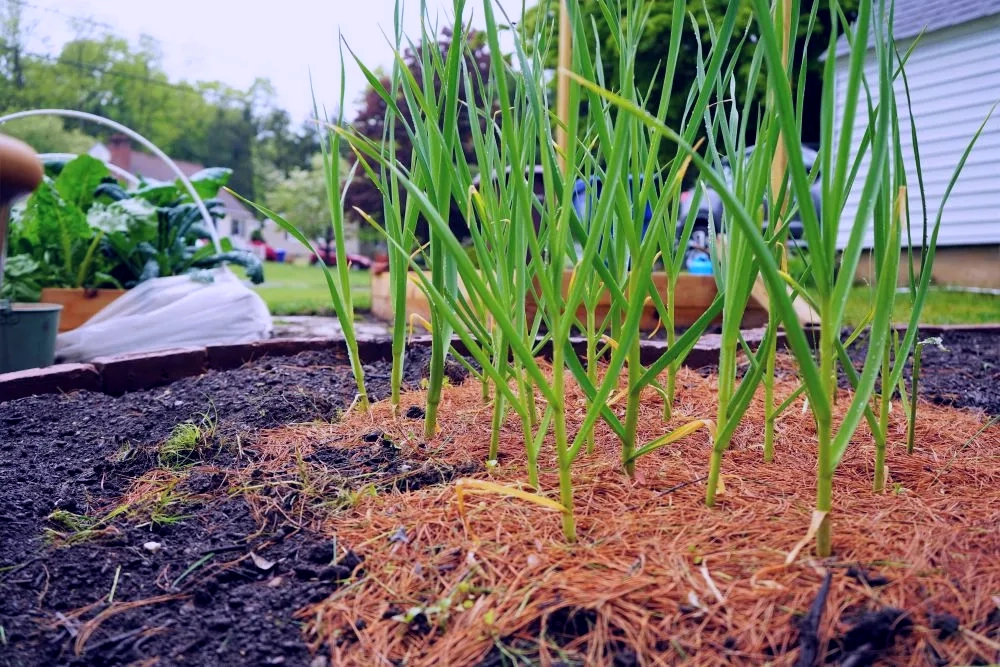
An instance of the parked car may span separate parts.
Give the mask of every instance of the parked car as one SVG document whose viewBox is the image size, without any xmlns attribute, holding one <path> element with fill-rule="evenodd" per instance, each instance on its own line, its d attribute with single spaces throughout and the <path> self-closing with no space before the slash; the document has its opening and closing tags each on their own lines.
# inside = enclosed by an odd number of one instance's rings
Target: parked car
<svg viewBox="0 0 1000 667">
<path fill-rule="evenodd" d="M 255 240 L 250 242 L 255 252 L 262 256 L 265 261 L 274 262 L 278 261 L 278 252 L 271 246 L 262 241 Z"/>
<path fill-rule="evenodd" d="M 318 248 L 317 252 L 310 259 L 310 264 L 314 265 L 322 258 L 324 262 L 327 266 L 335 266 L 337 262 L 336 247 L 332 245 Z M 354 253 L 348 253 L 347 256 L 349 268 L 361 270 L 366 270 L 371 268 L 372 264 L 372 260 L 366 256 Z"/>
<path fill-rule="evenodd" d="M 723 202 L 719 194 L 709 186 L 699 183 L 694 187 L 703 187 L 698 209 L 689 242 L 685 263 L 689 262 L 694 256 L 709 254 L 709 221 L 713 221 L 716 234 L 720 232 L 723 213 Z M 677 239 L 681 237 L 695 192 L 693 188 L 682 192 L 680 209 L 677 224 Z M 802 220 L 797 206 L 788 222 L 789 228 L 789 239 L 799 242 L 803 235 Z M 807 170 L 811 170 L 818 156 L 818 152 L 807 146 L 802 146 L 802 156 Z M 819 216 L 821 209 L 821 183 L 818 177 L 811 188 L 814 207 Z M 732 184 L 732 169 L 728 158 L 723 158 L 721 175 L 727 183 Z M 764 230 L 768 225 L 768 209 L 766 198 L 763 203 L 764 209 Z M 755 147 L 750 145 L 745 152 L 745 156 L 749 158 Z"/>
</svg>

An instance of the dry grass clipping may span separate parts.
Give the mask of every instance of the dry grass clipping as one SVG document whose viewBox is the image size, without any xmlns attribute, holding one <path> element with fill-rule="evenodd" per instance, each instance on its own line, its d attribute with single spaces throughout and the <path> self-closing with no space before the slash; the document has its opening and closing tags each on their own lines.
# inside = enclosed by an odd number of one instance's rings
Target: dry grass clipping
<svg viewBox="0 0 1000 667">
<path fill-rule="evenodd" d="M 299 611 L 315 648 L 327 647 L 336 665 L 412 665 L 514 664 L 517 655 L 536 664 L 677 664 L 793 664 L 798 652 L 795 619 L 808 609 L 828 569 L 835 573 L 820 631 L 822 652 L 847 628 L 853 614 L 890 607 L 906 610 L 914 624 L 911 634 L 882 656 L 890 664 L 953 664 L 1000 658 L 1000 630 L 992 627 L 1000 610 L 1000 427 L 981 431 L 985 420 L 980 414 L 923 404 L 918 417 L 916 454 L 906 456 L 903 411 L 896 405 L 890 435 L 888 492 L 872 494 L 873 448 L 863 425 L 835 477 L 834 558 L 814 561 L 810 545 L 787 567 L 784 559 L 808 528 L 815 494 L 815 443 L 813 423 L 799 401 L 780 418 L 774 464 L 762 463 L 763 405 L 759 395 L 736 434 L 724 462 L 725 493 L 714 510 L 702 504 L 710 444 L 701 432 L 639 460 L 635 480 L 623 475 L 617 441 L 604 426 L 598 429 L 595 454 L 582 453 L 573 468 L 579 543 L 564 543 L 557 513 L 522 501 L 494 496 L 470 496 L 466 506 L 468 531 L 457 511 L 453 484 L 363 498 L 355 508 L 325 518 L 318 527 L 366 559 L 359 578 L 324 601 Z M 385 402 L 332 426 L 302 426 L 270 433 L 264 446 L 276 461 L 282 451 L 310 452 L 317 447 L 363 447 L 362 434 L 380 428 L 412 457 L 459 463 L 484 460 L 489 441 L 490 414 L 476 382 L 444 389 L 440 433 L 431 443 L 420 440 L 421 421 L 393 419 Z M 715 381 L 690 370 L 681 370 L 674 423 L 662 424 L 662 403 L 653 392 L 644 398 L 639 441 L 645 442 L 692 418 L 713 417 Z M 500 466 L 477 477 L 515 485 L 525 478 L 520 422 L 511 417 L 502 433 Z M 540 474 L 544 494 L 558 498 L 554 453 L 550 443 L 543 449 Z M 946 612 L 958 618 L 963 629 L 945 640 L 929 627 L 929 614 Z M 847 566 L 855 566 L 890 579 L 877 588 L 847 574 Z M 567 399 L 568 420 L 578 425 L 586 408 L 582 395 L 572 392 Z M 403 406 L 424 404 L 422 393 L 405 396 Z M 795 386 L 782 379 L 776 395 L 786 396 Z"/>
</svg>

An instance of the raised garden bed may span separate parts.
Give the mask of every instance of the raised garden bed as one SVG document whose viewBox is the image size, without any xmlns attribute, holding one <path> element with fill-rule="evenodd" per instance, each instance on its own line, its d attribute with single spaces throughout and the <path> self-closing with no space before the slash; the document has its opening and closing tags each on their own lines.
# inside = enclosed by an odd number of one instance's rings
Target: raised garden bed
<svg viewBox="0 0 1000 667">
<path fill-rule="evenodd" d="M 947 352 L 926 348 L 920 395 L 951 407 L 928 405 L 920 412 L 918 452 L 909 458 L 893 446 L 889 461 L 892 494 L 871 495 L 868 443 L 837 474 L 845 510 L 839 514 L 833 559 L 782 564 L 808 519 L 812 490 L 808 416 L 794 409 L 781 419 L 776 466 L 759 464 L 759 405 L 746 416 L 725 469 L 727 491 L 716 510 L 703 507 L 703 439 L 687 438 L 642 461 L 635 482 L 620 473 L 613 442 L 580 463 L 580 544 L 566 547 L 553 511 L 487 496 L 465 498 L 464 522 L 453 490 L 461 477 L 515 482 L 523 465 L 514 423 L 505 429 L 499 466 L 489 474 L 483 467 L 490 415 L 460 364 L 451 363 L 443 408 L 451 416 L 436 439 L 421 439 L 420 381 L 428 356 L 423 344 L 410 351 L 404 417 L 393 421 L 384 406 L 337 421 L 355 393 L 342 350 L 334 345 L 295 354 L 294 346 L 230 358 L 230 370 L 215 370 L 116 397 L 92 391 L 34 396 L 0 404 L 0 479 L 6 491 L 0 505 L 0 665 L 227 664 L 374 664 L 380 658 L 418 664 L 509 664 L 539 661 L 541 652 L 563 664 L 639 664 L 637 650 L 671 663 L 793 664 L 812 637 L 806 615 L 831 573 L 817 649 L 842 663 L 849 654 L 863 662 L 969 664 L 997 662 L 1000 627 L 997 581 L 1000 428 L 984 424 L 1000 412 L 1000 331 L 984 328 L 944 332 Z M 712 398 L 711 357 L 679 375 L 679 411 L 698 416 Z M 386 397 L 389 371 L 383 348 L 373 342 L 363 347 L 372 399 Z M 641 429 L 647 436 L 663 428 L 654 400 Z M 552 487 L 553 467 L 544 461 L 542 484 Z M 453 604 L 445 618 L 435 614 L 448 597 Z"/>
<path fill-rule="evenodd" d="M 42 288 L 40 299 L 42 303 L 50 303 L 62 305 L 59 323 L 59 332 L 61 333 L 75 329 L 87 322 L 95 315 L 126 292 L 125 290 L 113 289 L 55 288 Z"/>
<path fill-rule="evenodd" d="M 682 328 L 690 326 L 704 313 L 718 293 L 715 278 L 710 275 L 685 274 L 678 276 L 675 310 L 675 326 Z M 394 316 L 390 294 L 391 284 L 388 272 L 372 274 L 372 315 L 390 322 Z M 431 307 L 415 275 L 407 283 L 406 316 L 408 323 L 414 314 L 429 321 L 431 316 Z M 741 324 L 748 328 L 764 326 L 768 319 L 765 296 L 761 291 L 756 290 L 747 307 Z M 655 306 L 651 303 L 645 307 L 639 326 L 644 331 L 657 330 L 660 319 Z M 605 291 L 597 305 L 596 316 L 599 321 L 606 317 L 611 301 L 610 295 Z M 667 273 L 653 273 L 653 281 L 663 298 L 667 298 Z M 566 271 L 563 278 L 563 294 L 567 294 L 572 272 Z M 538 305 L 529 299 L 526 309 L 530 317 L 534 315 Z M 586 310 L 582 305 L 577 313 L 582 322 L 586 320 Z M 804 305 L 802 317 L 807 317 Z"/>
</svg>

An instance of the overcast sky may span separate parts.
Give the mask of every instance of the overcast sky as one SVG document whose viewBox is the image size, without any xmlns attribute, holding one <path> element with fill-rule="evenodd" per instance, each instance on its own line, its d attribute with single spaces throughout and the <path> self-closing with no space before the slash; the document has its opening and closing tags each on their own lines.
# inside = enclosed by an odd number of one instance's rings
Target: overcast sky
<svg viewBox="0 0 1000 667">
<path fill-rule="evenodd" d="M 259 76 L 269 78 L 277 89 L 279 105 L 289 110 L 297 121 L 305 119 L 311 108 L 310 67 L 318 100 L 332 110 L 338 101 L 340 72 L 338 42 L 338 30 L 362 61 L 369 66 L 391 66 L 392 54 L 383 32 L 392 37 L 394 0 L 386 0 L 176 0 L 23 0 L 35 35 L 33 49 L 55 54 L 64 43 L 74 37 L 73 17 L 91 20 L 83 28 L 118 34 L 136 43 L 142 33 L 155 37 L 163 48 L 165 68 L 172 79 L 217 80 L 245 89 Z M 346 64 L 346 106 L 351 110 L 364 88 L 364 77 L 350 58 Z M 419 33 L 419 0 L 404 0 L 404 31 L 415 38 Z M 452 0 L 426 0 L 430 11 L 444 26 L 452 17 Z M 483 27 L 483 0 L 467 0 L 466 16 L 477 27 Z M 523 0 L 492 0 L 495 7 L 502 6 L 513 21 L 519 19 Z"/>
</svg>

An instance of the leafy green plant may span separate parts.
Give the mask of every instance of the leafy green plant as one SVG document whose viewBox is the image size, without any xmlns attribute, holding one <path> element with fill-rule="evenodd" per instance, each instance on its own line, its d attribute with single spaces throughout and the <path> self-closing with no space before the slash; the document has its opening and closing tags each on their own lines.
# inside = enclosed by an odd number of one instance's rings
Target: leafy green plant
<svg viewBox="0 0 1000 667">
<path fill-rule="evenodd" d="M 832 269 L 836 253 L 837 224 L 826 224 L 821 230 L 818 216 L 809 195 L 808 175 L 798 151 L 788 151 L 788 172 L 800 205 L 805 236 L 809 245 L 817 287 L 821 327 L 818 364 L 795 312 L 779 267 L 751 213 L 721 178 L 713 174 L 706 161 L 681 137 L 640 108 L 603 90 L 602 94 L 620 108 L 637 115 L 687 151 L 722 198 L 733 225 L 741 229 L 766 281 L 773 311 L 784 323 L 789 343 L 797 359 L 817 428 L 818 448 L 817 500 L 813 523 L 819 556 L 829 556 L 831 548 L 832 477 L 871 398 L 876 373 L 881 363 L 888 312 L 884 308 L 877 311 L 874 322 L 872 346 L 854 396 L 839 427 L 834 432 L 833 409 L 836 392 L 835 364 L 846 295 L 862 247 L 862 236 L 881 185 L 881 171 L 888 151 L 886 141 L 873 144 L 870 172 L 866 175 L 862 205 L 851 225 L 851 241 L 844 253 L 845 270 L 836 279 Z M 825 118 L 822 160 L 824 221 L 836 221 L 846 199 L 850 141 L 861 74 L 872 17 L 872 3 L 862 3 L 851 57 L 850 76 L 845 85 L 846 105 L 838 150 L 834 152 L 832 117 Z M 768 64 L 768 80 L 781 128 L 787 137 L 796 137 L 794 102 L 781 51 L 781 42 L 766 0 L 755 0 L 754 9 L 760 31 L 760 43 Z M 893 97 L 885 40 L 874 40 L 879 74 L 880 100 Z M 879 257 L 889 275 L 894 275 L 899 258 L 899 216 L 874 219 L 896 243 L 897 254 Z M 878 111 L 873 135 L 887 137 L 890 117 L 884 104 Z M 891 300 L 896 285 L 891 280 L 879 284 L 878 301 Z M 829 59 L 824 98 L 832 101 L 833 61 Z M 822 106 L 828 115 L 833 102 Z"/>
<path fill-rule="evenodd" d="M 36 275 L 41 265 L 28 255 L 17 255 L 8 260 L 4 267 L 4 277 L 2 291 L 0 291 L 0 298 L 15 302 L 36 302 L 40 299 L 41 289 Z"/>
<path fill-rule="evenodd" d="M 65 164 L 50 165 L 39 186 L 12 217 L 9 250 L 12 260 L 20 256 L 26 256 L 35 262 L 36 268 L 32 276 L 40 287 L 95 287 L 114 284 L 114 280 L 106 273 L 107 264 L 99 252 L 103 231 L 95 230 L 88 222 L 87 213 L 97 200 L 96 193 L 103 182 L 111 177 L 103 162 L 85 154 Z"/>
<path fill-rule="evenodd" d="M 15 269 L 14 284 L 22 284 L 30 297 L 36 288 L 52 287 L 89 288 L 107 287 L 130 288 L 150 278 L 185 274 L 233 263 L 244 267 L 253 283 L 263 282 L 263 266 L 253 253 L 233 250 L 229 242 L 220 254 L 210 242 L 212 236 L 190 196 L 178 183 L 142 181 L 135 189 L 125 189 L 113 178 L 104 163 L 86 154 L 70 160 L 48 162 L 42 183 L 16 211 L 10 233 L 9 253 Z M 210 167 L 189 178 L 215 220 L 224 216 L 223 203 L 215 198 L 232 171 Z"/>
<path fill-rule="evenodd" d="M 223 240 L 223 252 L 217 252 L 211 242 L 212 234 L 206 227 L 201 212 L 184 188 L 175 182 L 142 181 L 136 190 L 129 191 L 116 184 L 106 184 L 100 192 L 118 204 L 134 199 L 149 204 L 152 215 L 131 220 L 125 216 L 125 227 L 108 230 L 102 249 L 117 262 L 110 274 L 127 289 L 152 278 L 193 273 L 231 263 L 243 267 L 251 281 L 256 284 L 263 282 L 263 265 L 257 256 L 247 251 L 235 250 L 227 240 Z M 207 168 L 189 178 L 214 220 L 224 217 L 224 204 L 216 197 L 228 180 L 232 170 L 220 168 Z"/>
<path fill-rule="evenodd" d="M 415 145 L 412 165 L 401 165 L 389 148 L 344 131 L 373 181 L 380 183 L 387 202 L 387 242 L 412 269 L 418 267 L 415 255 L 393 229 L 405 231 L 408 215 L 424 215 L 432 231 L 429 256 L 430 276 L 414 272 L 443 328 L 432 322 L 435 339 L 446 345 L 453 330 L 482 368 L 481 378 L 493 387 L 495 434 L 507 405 L 521 417 L 528 456 L 528 482 L 538 489 L 537 459 L 551 428 L 559 465 L 559 491 L 565 537 L 575 540 L 571 467 L 589 439 L 597 420 L 603 418 L 622 441 L 622 463 L 630 473 L 637 458 L 709 424 L 699 419 L 641 447 L 636 446 L 639 397 L 644 387 L 657 385 L 657 375 L 686 353 L 722 308 L 721 298 L 648 369 L 639 360 L 638 324 L 652 287 L 651 270 L 660 252 L 661 233 L 643 234 L 643 212 L 649 202 L 656 222 L 674 230 L 680 187 L 688 159 L 674 160 L 664 178 L 656 179 L 659 137 L 627 114 L 616 114 L 593 93 L 587 101 L 592 112 L 581 120 L 581 86 L 570 87 L 568 137 L 592 136 L 601 151 L 591 151 L 581 142 L 571 140 L 564 154 L 557 152 L 543 85 L 529 73 L 541 67 L 516 44 L 515 64 L 499 55 L 499 27 L 490 3 L 484 5 L 494 73 L 486 99 L 500 110 L 493 115 L 487 106 L 469 111 L 483 116 L 484 129 L 471 122 L 479 173 L 492 176 L 473 186 L 471 164 L 448 138 L 449 86 L 433 98 L 403 69 L 396 82 L 411 105 L 423 108 L 424 116 L 405 128 Z M 579 362 L 570 344 L 570 331 L 581 328 L 577 308 L 599 286 L 608 290 L 612 301 L 609 369 L 597 384 L 592 371 Z M 454 50 L 465 28 L 457 21 L 450 51 L 428 55 L 422 80 L 463 81 L 466 86 L 477 85 Z M 586 228 L 572 207 L 573 183 L 592 174 L 599 176 L 603 188 Z M 567 430 L 565 406 L 567 370 L 586 393 L 589 403 L 586 419 L 574 437 Z M 475 250 L 476 263 L 449 227 L 447 213 L 451 197 L 464 207 Z M 624 367 L 629 377 L 625 422 L 610 409 L 609 401 Z M 642 11 L 634 11 L 620 48 L 628 61 L 641 32 Z M 537 359 L 539 331 L 552 346 L 552 374 L 546 375 Z M 579 49 L 574 65 L 593 75 L 600 57 Z M 691 119 L 701 119 L 711 99 L 711 86 L 691 106 Z M 547 194 L 543 203 L 537 199 L 529 180 L 538 164 Z M 394 97 L 370 75 L 369 80 L 394 114 Z M 710 72 L 718 72 L 724 63 L 721 50 L 712 55 Z M 576 35 L 587 34 L 581 16 L 572 16 Z M 397 192 L 405 190 L 408 199 L 400 217 Z M 692 121 L 685 131 L 693 140 L 700 124 Z M 461 278 L 465 291 L 454 289 L 452 270 Z M 567 293 L 563 292 L 565 270 L 573 270 Z M 526 315 L 529 297 L 537 306 L 533 316 Z M 666 184 L 662 193 L 651 187 L 655 179 Z M 629 88 L 630 99 L 639 101 L 642 93 Z M 433 375 L 427 403 L 435 400 Z M 455 3 L 455 15 L 461 17 L 464 3 Z M 539 214 L 537 228 L 524 222 Z M 673 39 L 673 50 L 680 48 L 679 33 Z M 532 500 L 551 507 L 541 495 Z M 736 18 L 727 17 L 730 32 Z"/>
<path fill-rule="evenodd" d="M 831 513 L 834 475 L 862 418 L 873 420 L 870 404 L 877 376 L 883 370 L 906 213 L 905 188 L 893 189 L 892 164 L 898 164 L 900 144 L 893 83 L 897 62 L 891 28 L 886 35 L 869 29 L 873 25 L 893 24 L 887 0 L 861 3 L 856 27 L 851 34 L 848 75 L 840 92 L 847 102 L 840 127 L 835 126 L 832 115 L 834 92 L 834 59 L 828 59 L 824 80 L 821 166 L 823 227 L 809 192 L 809 174 L 798 151 L 788 150 L 787 175 L 800 209 L 816 287 L 814 304 L 821 317 L 818 356 L 810 346 L 787 291 L 789 276 L 781 270 L 752 213 L 722 179 L 712 173 L 707 161 L 682 137 L 640 107 L 587 81 L 580 82 L 623 110 L 643 120 L 687 152 L 722 198 L 732 224 L 742 230 L 766 283 L 774 315 L 780 317 L 799 368 L 818 433 L 817 499 L 810 534 L 815 534 L 817 555 L 828 556 L 832 549 Z M 877 283 L 868 352 L 860 378 L 849 363 L 843 364 L 856 390 L 835 428 L 834 409 L 837 397 L 836 366 L 844 352 L 840 334 L 850 289 L 869 224 L 880 242 L 875 250 L 881 278 Z M 796 137 L 795 101 L 782 55 L 782 42 L 766 0 L 754 0 L 753 5 L 759 31 L 759 42 L 768 66 L 768 84 L 781 132 L 787 137 Z M 851 143 L 860 90 L 867 85 L 863 72 L 869 45 L 872 32 L 879 105 L 871 106 L 860 152 L 854 156 Z M 841 253 L 841 270 L 837 270 L 839 220 L 860 164 L 867 157 L 869 167 L 861 182 L 860 206 L 854 218 L 846 220 L 850 237 Z M 917 328 L 912 324 L 906 335 L 911 341 Z M 837 37 L 833 33 L 828 44 L 832 53 Z M 836 19 L 837 6 L 834 1 L 830 11 Z M 968 154 L 967 150 L 956 170 L 956 176 Z M 926 264 L 921 279 L 929 280 Z M 895 383 L 884 384 L 890 392 Z M 927 256 L 933 258 L 933 244 Z"/>
</svg>

